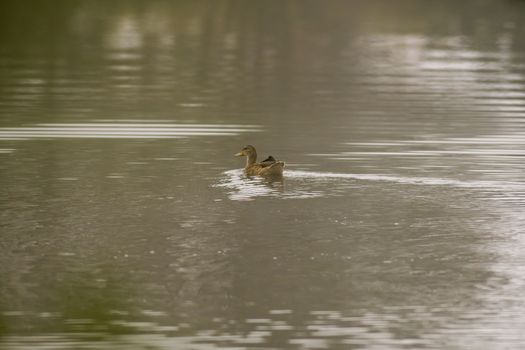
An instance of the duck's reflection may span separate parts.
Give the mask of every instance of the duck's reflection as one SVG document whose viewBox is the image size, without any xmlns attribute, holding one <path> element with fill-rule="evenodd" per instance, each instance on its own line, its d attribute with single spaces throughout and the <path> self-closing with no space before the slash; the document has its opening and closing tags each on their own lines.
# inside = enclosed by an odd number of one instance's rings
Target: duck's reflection
<svg viewBox="0 0 525 350">
<path fill-rule="evenodd" d="M 269 175 L 261 177 L 247 176 L 249 178 L 257 180 L 258 179 L 261 183 L 270 188 L 282 191 L 284 190 L 284 176 L 281 174 L 271 174 L 273 175 Z"/>
<path fill-rule="evenodd" d="M 284 199 L 301 198 L 310 198 L 323 196 L 324 192 L 316 191 L 312 191 L 304 188 L 300 183 L 296 182 L 295 184 L 285 180 L 286 175 L 276 174 L 265 176 L 246 176 L 241 168 L 224 172 L 225 176 L 216 186 L 231 189 L 228 193 L 229 199 L 239 201 L 247 201 L 256 199 L 258 197 L 276 197 Z"/>
<path fill-rule="evenodd" d="M 257 197 L 272 196 L 278 196 L 284 194 L 284 180 L 282 175 L 275 175 L 266 177 L 254 176 L 247 176 L 241 171 L 237 170 L 226 172 L 227 178 L 217 186 L 229 188 L 229 189 L 233 190 L 229 192 L 229 198 L 233 200 L 252 200 Z"/>
</svg>

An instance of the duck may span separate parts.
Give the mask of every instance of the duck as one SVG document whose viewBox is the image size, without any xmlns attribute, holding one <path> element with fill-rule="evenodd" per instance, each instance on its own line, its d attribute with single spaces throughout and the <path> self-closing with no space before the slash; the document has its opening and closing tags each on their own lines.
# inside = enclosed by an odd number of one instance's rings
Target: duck
<svg viewBox="0 0 525 350">
<path fill-rule="evenodd" d="M 261 162 L 257 163 L 257 153 L 255 147 L 251 145 L 247 145 L 238 153 L 234 156 L 244 156 L 247 158 L 246 165 L 244 171 L 247 176 L 282 176 L 285 164 L 283 161 L 278 161 L 271 155 L 267 158 Z"/>
</svg>

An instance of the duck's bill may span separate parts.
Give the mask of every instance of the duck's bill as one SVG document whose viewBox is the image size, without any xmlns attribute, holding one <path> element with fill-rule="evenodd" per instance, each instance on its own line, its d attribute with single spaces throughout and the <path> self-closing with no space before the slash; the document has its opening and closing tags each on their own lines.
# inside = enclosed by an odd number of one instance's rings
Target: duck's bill
<svg viewBox="0 0 525 350">
<path fill-rule="evenodd" d="M 245 155 L 241 152 L 237 153 L 234 155 L 238 157 L 239 156 L 243 156 Z"/>
</svg>

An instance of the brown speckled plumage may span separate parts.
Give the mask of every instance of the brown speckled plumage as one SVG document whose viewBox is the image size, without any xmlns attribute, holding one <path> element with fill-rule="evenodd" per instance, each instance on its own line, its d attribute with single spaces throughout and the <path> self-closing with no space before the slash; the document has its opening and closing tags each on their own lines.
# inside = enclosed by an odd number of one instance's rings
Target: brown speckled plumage
<svg viewBox="0 0 525 350">
<path fill-rule="evenodd" d="M 259 175 L 260 176 L 282 176 L 285 163 L 281 161 L 277 161 L 271 156 L 259 163 L 256 162 L 257 158 L 257 153 L 255 148 L 251 145 L 247 145 L 240 152 L 235 155 L 238 156 L 246 156 L 247 160 L 245 168 L 245 174 L 249 176 Z"/>
</svg>

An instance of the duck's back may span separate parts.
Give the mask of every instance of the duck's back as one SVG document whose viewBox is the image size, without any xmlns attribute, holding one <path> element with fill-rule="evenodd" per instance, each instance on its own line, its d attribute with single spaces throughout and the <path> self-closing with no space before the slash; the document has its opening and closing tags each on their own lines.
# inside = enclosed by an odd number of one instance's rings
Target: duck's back
<svg viewBox="0 0 525 350">
<path fill-rule="evenodd" d="M 255 175 L 268 176 L 282 175 L 285 163 L 281 161 L 276 161 L 272 155 L 267 158 L 259 163 L 254 164 L 246 168 L 245 167 L 245 171 L 246 175 L 251 176 Z"/>
<path fill-rule="evenodd" d="M 273 163 L 269 164 L 269 165 L 262 168 L 261 169 L 259 175 L 282 175 L 283 173 L 285 163 L 281 161 L 275 161 L 274 159 Z"/>
<path fill-rule="evenodd" d="M 261 162 L 259 164 L 264 167 L 266 167 L 276 163 L 277 162 L 274 157 L 270 155 L 270 156 Z"/>
</svg>

